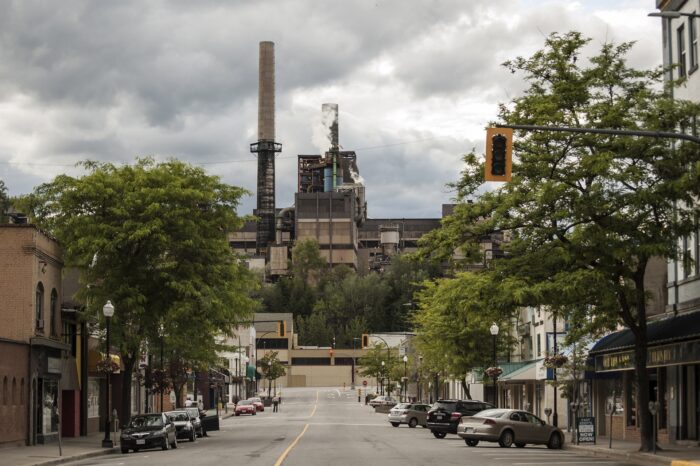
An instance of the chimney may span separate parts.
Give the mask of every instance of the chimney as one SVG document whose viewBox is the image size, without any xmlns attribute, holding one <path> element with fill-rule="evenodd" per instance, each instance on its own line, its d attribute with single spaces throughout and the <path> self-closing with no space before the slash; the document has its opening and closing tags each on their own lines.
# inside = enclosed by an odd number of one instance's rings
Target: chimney
<svg viewBox="0 0 700 466">
<path fill-rule="evenodd" d="M 269 41 L 264 41 L 259 43 L 259 96 L 258 119 L 258 141 L 274 141 L 275 137 L 275 66 L 274 43 Z"/>
</svg>

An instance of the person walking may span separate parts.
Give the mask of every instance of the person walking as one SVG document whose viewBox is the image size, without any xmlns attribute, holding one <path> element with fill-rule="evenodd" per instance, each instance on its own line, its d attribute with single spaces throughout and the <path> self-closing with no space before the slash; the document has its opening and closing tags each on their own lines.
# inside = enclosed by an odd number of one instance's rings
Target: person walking
<svg viewBox="0 0 700 466">
<path fill-rule="evenodd" d="M 276 395 L 272 398 L 273 412 L 278 412 L 279 410 L 279 397 Z"/>
</svg>

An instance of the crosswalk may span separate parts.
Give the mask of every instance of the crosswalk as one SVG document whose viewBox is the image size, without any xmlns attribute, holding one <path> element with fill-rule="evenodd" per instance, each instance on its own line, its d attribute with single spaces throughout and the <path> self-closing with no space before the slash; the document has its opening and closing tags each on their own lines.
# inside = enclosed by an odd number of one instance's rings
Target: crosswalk
<svg viewBox="0 0 700 466">
<path fill-rule="evenodd" d="M 557 465 L 586 465 L 597 464 L 615 466 L 631 466 L 630 464 L 609 459 L 603 459 L 577 453 L 565 450 L 549 450 L 545 448 L 536 447 L 516 448 L 504 449 L 497 446 L 481 446 L 468 449 L 470 457 L 482 457 L 482 464 L 492 464 L 516 466 Z"/>
</svg>

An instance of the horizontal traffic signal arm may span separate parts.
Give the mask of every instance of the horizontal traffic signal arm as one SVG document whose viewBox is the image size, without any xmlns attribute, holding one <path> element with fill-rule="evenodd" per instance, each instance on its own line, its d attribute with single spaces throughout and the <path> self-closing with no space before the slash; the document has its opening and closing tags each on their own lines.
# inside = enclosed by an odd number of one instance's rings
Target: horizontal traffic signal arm
<svg viewBox="0 0 700 466">
<path fill-rule="evenodd" d="M 660 139 L 676 139 L 685 140 L 700 144 L 700 137 L 681 133 L 657 131 L 631 130 L 598 128 L 572 127 L 547 126 L 531 125 L 513 125 L 497 124 L 494 128 L 503 128 L 515 130 L 564 132 L 575 133 L 606 134 L 611 135 L 619 135 L 648 137 Z"/>
</svg>

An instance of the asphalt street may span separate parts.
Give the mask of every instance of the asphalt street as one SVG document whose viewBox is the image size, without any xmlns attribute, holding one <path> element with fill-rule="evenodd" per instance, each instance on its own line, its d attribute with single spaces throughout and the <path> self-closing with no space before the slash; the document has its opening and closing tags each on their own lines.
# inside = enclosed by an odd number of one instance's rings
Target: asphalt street
<svg viewBox="0 0 700 466">
<path fill-rule="evenodd" d="M 427 429 L 402 426 L 396 429 L 388 423 L 386 414 L 376 414 L 373 409 L 357 402 L 357 394 L 349 390 L 326 388 L 305 388 L 301 389 L 285 389 L 280 412 L 274 414 L 270 407 L 255 416 L 232 417 L 222 421 L 221 430 L 195 442 L 179 441 L 177 450 L 149 450 L 136 453 L 110 455 L 71 464 L 108 466 L 165 465 L 214 465 L 235 464 L 275 466 L 376 465 L 496 465 L 511 466 L 603 464 L 613 466 L 628 466 L 629 464 L 584 455 L 564 450 L 554 451 L 541 447 L 532 447 L 503 449 L 492 443 L 470 448 L 457 436 L 449 435 L 444 439 L 435 439 Z"/>
</svg>

